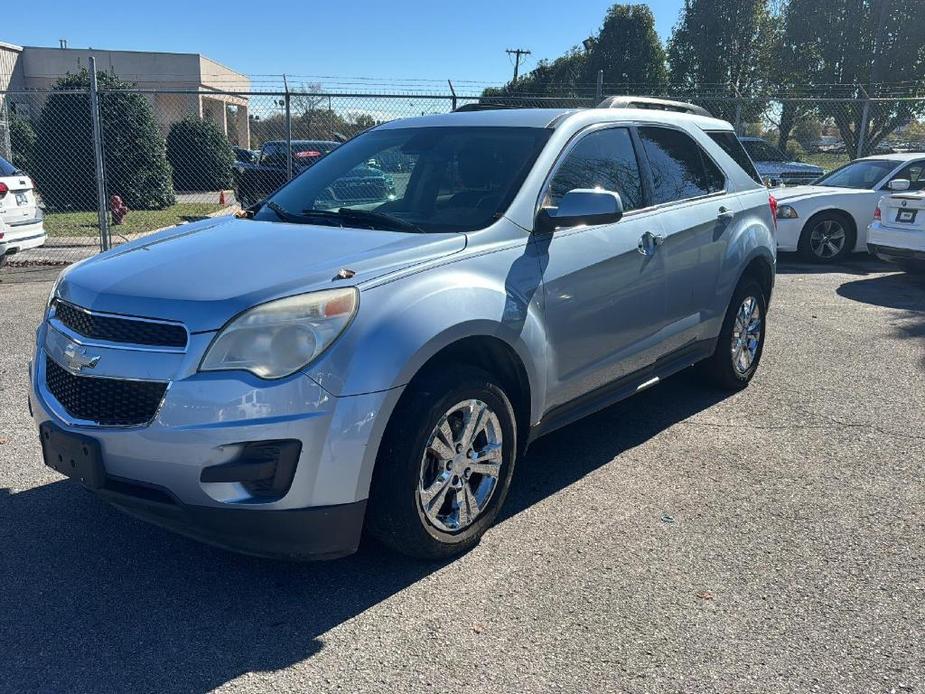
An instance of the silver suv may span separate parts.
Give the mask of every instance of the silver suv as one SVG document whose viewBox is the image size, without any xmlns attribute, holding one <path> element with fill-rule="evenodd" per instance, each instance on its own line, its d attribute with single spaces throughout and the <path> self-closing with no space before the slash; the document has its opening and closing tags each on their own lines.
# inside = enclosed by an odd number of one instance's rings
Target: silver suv
<svg viewBox="0 0 925 694">
<path fill-rule="evenodd" d="M 723 388 L 744 388 L 758 368 L 766 331 L 765 317 L 775 277 L 774 200 L 736 161 L 749 162 L 728 123 L 700 115 L 628 108 L 581 110 L 481 110 L 383 124 L 346 143 L 239 218 L 214 219 L 178 227 L 125 245 L 73 266 L 59 276 L 37 335 L 30 402 L 48 465 L 80 482 L 122 510 L 198 539 L 248 553 L 299 558 L 335 557 L 354 552 L 364 531 L 399 551 L 421 557 L 445 557 L 471 548 L 499 515 L 517 461 L 533 439 L 640 391 L 695 363 Z M 391 187 L 358 191 L 355 171 L 401 160 Z"/>
</svg>

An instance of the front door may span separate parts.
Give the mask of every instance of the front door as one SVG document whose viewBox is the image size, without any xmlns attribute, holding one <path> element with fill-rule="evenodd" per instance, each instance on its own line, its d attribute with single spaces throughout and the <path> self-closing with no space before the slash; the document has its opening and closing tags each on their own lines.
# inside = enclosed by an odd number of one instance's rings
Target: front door
<svg viewBox="0 0 925 694">
<path fill-rule="evenodd" d="M 555 171 L 542 205 L 555 207 L 566 192 L 579 188 L 600 188 L 618 193 L 624 203 L 625 217 L 613 224 L 563 229 L 533 239 L 541 248 L 547 328 L 549 337 L 548 386 L 549 407 L 557 406 L 651 364 L 659 356 L 659 333 L 665 322 L 665 278 L 663 261 L 652 240 L 662 235 L 656 214 L 644 210 L 642 179 L 631 135 L 625 127 L 612 127 L 592 130 L 575 141 Z M 644 236 L 649 241 L 641 254 L 639 245 Z"/>
</svg>

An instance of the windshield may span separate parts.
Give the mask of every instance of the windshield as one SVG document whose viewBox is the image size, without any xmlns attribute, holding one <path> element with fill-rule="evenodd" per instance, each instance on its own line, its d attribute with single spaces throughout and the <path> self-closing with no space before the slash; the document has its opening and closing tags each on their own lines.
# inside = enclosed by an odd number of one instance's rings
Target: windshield
<svg viewBox="0 0 925 694">
<path fill-rule="evenodd" d="M 486 227 L 501 216 L 513 198 L 552 131 L 538 128 L 495 127 L 428 127 L 372 130 L 340 146 L 270 197 L 274 204 L 261 207 L 254 219 L 323 223 L 390 229 L 411 229 L 427 232 L 470 231 Z"/>
<path fill-rule="evenodd" d="M 768 161 L 783 162 L 788 161 L 791 159 L 777 148 L 766 142 L 761 140 L 743 140 L 742 144 L 753 161 Z"/>
<path fill-rule="evenodd" d="M 848 164 L 828 174 L 817 181 L 815 185 L 835 187 L 863 189 L 873 189 L 879 181 L 891 172 L 896 166 L 895 162 L 884 160 L 860 160 Z"/>
</svg>

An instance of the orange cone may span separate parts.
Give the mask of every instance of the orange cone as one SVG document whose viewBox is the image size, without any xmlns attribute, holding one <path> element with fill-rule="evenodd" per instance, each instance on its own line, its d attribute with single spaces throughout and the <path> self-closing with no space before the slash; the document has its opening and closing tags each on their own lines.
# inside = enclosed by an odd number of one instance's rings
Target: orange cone
<svg viewBox="0 0 925 694">
<path fill-rule="evenodd" d="M 221 192 L 220 190 L 219 204 L 223 206 L 226 204 L 224 190 L 222 190 Z"/>
</svg>

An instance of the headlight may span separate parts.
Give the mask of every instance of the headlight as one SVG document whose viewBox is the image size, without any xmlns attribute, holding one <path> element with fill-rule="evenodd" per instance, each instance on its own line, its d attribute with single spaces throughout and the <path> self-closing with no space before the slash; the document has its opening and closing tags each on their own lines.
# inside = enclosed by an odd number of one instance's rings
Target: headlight
<svg viewBox="0 0 925 694">
<path fill-rule="evenodd" d="M 799 217 L 796 211 L 792 206 L 786 205 L 779 205 L 777 211 L 777 219 L 795 219 Z"/>
<path fill-rule="evenodd" d="M 199 371 L 236 370 L 247 370 L 262 378 L 273 379 L 285 377 L 303 368 L 323 352 L 345 329 L 355 314 L 358 306 L 359 292 L 355 287 L 320 291 L 277 300 L 252 308 L 232 320 L 219 332 L 202 360 Z"/>
</svg>

